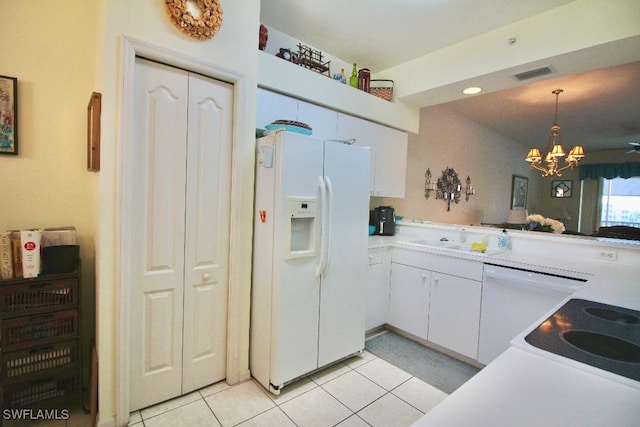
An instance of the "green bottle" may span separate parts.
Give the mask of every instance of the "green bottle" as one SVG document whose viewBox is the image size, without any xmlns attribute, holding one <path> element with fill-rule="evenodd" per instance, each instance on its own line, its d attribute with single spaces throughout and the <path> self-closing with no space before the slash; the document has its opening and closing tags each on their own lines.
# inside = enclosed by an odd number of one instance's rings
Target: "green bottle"
<svg viewBox="0 0 640 427">
<path fill-rule="evenodd" d="M 352 72 L 350 77 L 349 84 L 351 87 L 358 88 L 358 81 L 357 68 L 357 64 L 355 63 L 354 62 Z"/>
</svg>

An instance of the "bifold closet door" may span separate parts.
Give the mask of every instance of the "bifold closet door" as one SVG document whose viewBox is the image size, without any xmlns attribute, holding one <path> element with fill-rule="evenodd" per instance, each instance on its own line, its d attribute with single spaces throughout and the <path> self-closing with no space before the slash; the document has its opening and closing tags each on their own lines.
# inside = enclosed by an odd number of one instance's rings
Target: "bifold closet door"
<svg viewBox="0 0 640 427">
<path fill-rule="evenodd" d="M 188 131 L 185 263 L 183 366 L 183 394 L 190 391 L 226 378 L 226 346 L 230 202 L 233 93 L 233 87 L 228 84 L 200 76 L 191 74 L 189 82 L 189 108 Z"/>
<path fill-rule="evenodd" d="M 135 157 L 130 174 L 134 177 L 132 226 L 130 272 L 132 280 L 131 299 L 130 398 L 131 410 L 147 406 L 182 394 L 201 386 L 223 379 L 225 370 L 228 243 L 232 95 L 233 91 L 229 85 L 150 61 L 137 58 L 134 103 L 135 122 L 133 140 Z"/>
</svg>

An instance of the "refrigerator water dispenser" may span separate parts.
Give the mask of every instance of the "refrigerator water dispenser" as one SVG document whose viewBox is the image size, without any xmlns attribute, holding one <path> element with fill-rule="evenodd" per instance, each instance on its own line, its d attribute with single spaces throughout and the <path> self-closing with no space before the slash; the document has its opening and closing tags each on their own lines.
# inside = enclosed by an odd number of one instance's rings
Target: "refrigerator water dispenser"
<svg viewBox="0 0 640 427">
<path fill-rule="evenodd" d="M 287 226 L 286 247 L 285 259 L 289 259 L 305 257 L 314 257 L 316 254 L 316 221 L 316 211 L 317 199 L 306 197 L 287 197 L 289 225 Z"/>
</svg>

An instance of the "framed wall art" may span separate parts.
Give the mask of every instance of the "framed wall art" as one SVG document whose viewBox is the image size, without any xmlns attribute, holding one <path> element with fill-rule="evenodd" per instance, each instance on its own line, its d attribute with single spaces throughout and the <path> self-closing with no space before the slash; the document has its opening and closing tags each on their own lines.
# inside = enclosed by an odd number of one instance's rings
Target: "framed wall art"
<svg viewBox="0 0 640 427">
<path fill-rule="evenodd" d="M 17 104 L 18 99 L 17 94 L 17 78 L 14 77 L 0 76 L 0 154 L 18 155 L 18 122 L 17 113 L 18 109 Z"/>
<path fill-rule="evenodd" d="M 558 198 L 567 198 L 572 196 L 572 180 L 553 180 L 551 187 L 551 197 Z"/>
<path fill-rule="evenodd" d="M 512 175 L 511 207 L 511 209 L 518 209 L 516 208 L 526 209 L 528 192 L 528 178 L 521 176 L 516 175 Z"/>
</svg>

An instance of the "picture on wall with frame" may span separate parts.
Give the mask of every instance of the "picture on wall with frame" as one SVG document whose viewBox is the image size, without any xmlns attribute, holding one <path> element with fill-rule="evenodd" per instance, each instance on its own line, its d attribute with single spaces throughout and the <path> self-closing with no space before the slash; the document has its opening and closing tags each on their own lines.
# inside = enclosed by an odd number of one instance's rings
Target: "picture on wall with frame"
<svg viewBox="0 0 640 427">
<path fill-rule="evenodd" d="M 528 190 L 528 178 L 521 176 L 516 175 L 512 175 L 511 205 L 511 209 L 526 209 L 527 204 Z"/>
<path fill-rule="evenodd" d="M 17 77 L 0 76 L 0 154 L 18 155 L 18 144 L 17 97 Z"/>
<path fill-rule="evenodd" d="M 558 198 L 568 198 L 572 196 L 572 180 L 553 180 L 551 187 L 551 197 Z"/>
</svg>

